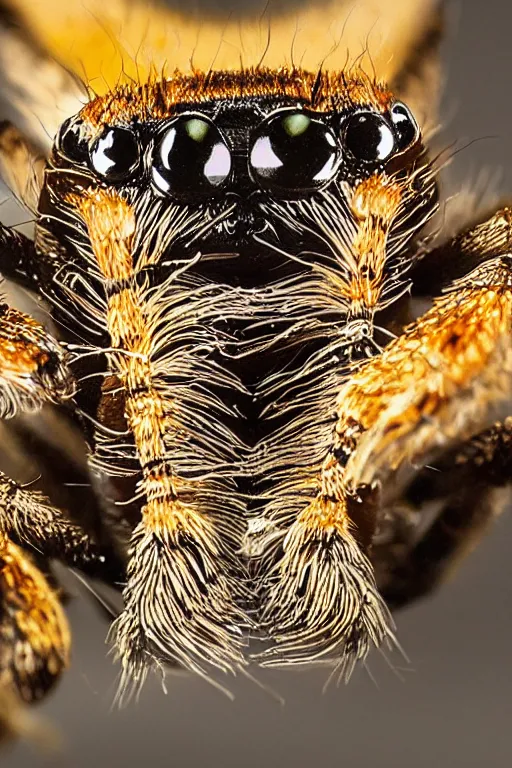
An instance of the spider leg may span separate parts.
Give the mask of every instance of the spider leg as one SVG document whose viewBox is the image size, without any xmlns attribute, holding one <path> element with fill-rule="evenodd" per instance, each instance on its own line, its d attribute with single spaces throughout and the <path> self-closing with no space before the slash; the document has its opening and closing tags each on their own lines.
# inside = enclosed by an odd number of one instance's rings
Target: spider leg
<svg viewBox="0 0 512 768">
<path fill-rule="evenodd" d="M 504 207 L 483 217 L 457 235 L 426 253 L 413 267 L 410 273 L 413 284 L 413 295 L 421 297 L 434 296 L 451 282 L 462 278 L 484 262 L 512 252 L 512 208 L 508 206 Z"/>
<path fill-rule="evenodd" d="M 14 196 L 27 210 L 34 219 L 37 215 L 38 202 L 42 187 L 46 160 L 43 154 L 13 125 L 7 121 L 0 121 L 0 177 Z M 36 293 L 39 287 L 36 266 L 40 261 L 40 256 L 36 253 L 35 242 L 12 227 L 6 226 L 0 223 L 0 275 Z"/>
<path fill-rule="evenodd" d="M 4 304 L 0 307 L 0 418 L 10 418 L 18 414 L 37 411 L 46 402 L 63 402 L 72 396 L 74 385 L 66 361 L 66 353 L 56 340 L 46 331 L 42 325 L 27 315 Z"/>
<path fill-rule="evenodd" d="M 508 254 L 486 260 L 464 277 L 451 283 L 443 296 L 435 300 L 433 306 L 386 348 L 382 355 L 374 358 L 349 380 L 339 394 L 336 433 L 341 449 L 347 445 L 347 433 L 357 433 L 356 448 L 350 452 L 344 476 L 346 484 L 352 489 L 377 482 L 383 484 L 399 469 L 412 472 L 413 466 L 420 466 L 451 446 L 464 441 L 489 426 L 506 411 L 512 376 L 512 353 L 510 347 L 512 307 L 512 259 Z"/>
<path fill-rule="evenodd" d="M 465 554 L 471 550 L 506 503 L 507 494 L 502 491 L 510 482 L 512 475 L 512 421 L 508 418 L 492 425 L 467 441 L 450 449 L 433 462 L 437 473 L 428 466 L 416 475 L 404 493 L 404 501 L 413 516 L 421 515 L 421 508 L 428 503 L 441 504 L 435 519 L 422 536 L 413 535 L 411 539 L 395 545 L 374 546 L 373 557 L 379 568 L 378 581 L 390 606 L 399 607 L 435 589 L 456 566 Z M 503 207 L 425 255 L 412 272 L 414 283 L 413 292 L 419 296 L 431 295 L 455 280 L 458 286 L 472 270 L 478 271 L 483 264 L 484 273 L 490 274 L 502 255 L 509 270 L 510 260 L 507 255 L 512 251 L 512 210 L 508 207 Z M 510 277 L 505 273 L 505 283 L 509 285 Z"/>
<path fill-rule="evenodd" d="M 29 556 L 1 530 L 0 538 L 0 690 L 10 693 L 17 699 L 29 703 L 39 699 L 52 687 L 69 661 L 70 634 L 66 618 L 58 596 Z"/>
<path fill-rule="evenodd" d="M 175 321 L 171 314 L 172 295 L 164 286 L 165 310 L 140 278 L 146 256 L 143 251 L 137 258 L 137 212 L 113 187 L 91 195 L 77 196 L 71 200 L 86 225 L 96 263 L 104 282 L 110 343 L 108 364 L 116 389 L 123 391 L 121 437 L 132 435 L 138 469 L 135 491 L 143 501 L 130 535 L 123 611 L 113 625 L 110 635 L 123 668 L 118 699 L 121 703 L 140 687 L 152 665 L 162 668 L 162 664 L 177 663 L 208 678 L 208 669 L 234 672 L 246 663 L 242 651 L 245 641 L 241 631 L 250 623 L 239 603 L 247 602 L 246 575 L 237 553 L 243 528 L 244 502 L 239 498 L 226 460 L 232 463 L 239 451 L 237 438 L 222 423 L 210 433 L 210 420 L 215 424 L 216 400 L 201 398 L 189 413 L 194 413 L 192 423 L 202 424 L 203 400 L 206 404 L 205 433 L 180 421 L 179 390 L 166 385 L 174 365 L 181 374 L 189 355 L 195 379 L 196 374 L 196 330 L 198 319 L 209 332 L 211 297 L 184 330 L 191 349 L 178 362 L 157 356 L 157 341 L 165 316 L 166 347 L 170 346 L 170 336 L 187 316 L 182 306 Z M 187 306 L 197 307 L 187 289 Z M 179 276 L 179 269 L 169 277 L 173 280 Z M 201 468 L 190 472 L 190 466 Z"/>
<path fill-rule="evenodd" d="M 98 546 L 82 528 L 71 521 L 39 491 L 25 488 L 0 472 L 0 529 L 17 545 L 31 550 L 47 559 L 55 558 L 70 567 L 77 568 L 93 578 L 100 578 L 109 583 L 120 581 L 123 577 L 122 567 L 119 562 L 107 548 Z"/>
<path fill-rule="evenodd" d="M 15 416 L 28 417 L 41 410 L 42 406 L 50 404 L 61 406 L 69 402 L 70 406 L 67 410 L 61 409 L 62 415 L 73 416 L 73 396 L 75 389 L 75 382 L 69 369 L 66 351 L 41 324 L 28 315 L 10 307 L 6 304 L 0 304 L 0 419 L 10 419 Z M 119 558 L 113 554 L 116 549 L 115 537 L 106 524 L 100 506 L 91 500 L 89 491 L 89 505 L 85 500 L 85 491 L 78 503 L 69 502 L 61 490 L 54 502 L 71 510 L 71 518 L 107 551 L 118 565 Z M 72 479 L 74 472 L 68 461 L 58 457 L 53 449 L 54 458 L 50 457 L 52 449 L 48 440 L 44 449 L 33 430 L 35 423 L 33 419 L 30 424 L 26 422 L 26 443 L 31 443 L 31 453 L 38 451 L 41 458 L 40 467 L 43 479 L 50 480 L 62 472 L 68 472 L 68 479 Z M 80 450 L 83 454 L 81 476 L 86 481 L 92 482 L 86 471 L 86 447 L 81 436 L 73 437 L 71 423 L 65 431 L 65 417 L 48 425 L 48 436 L 65 439 L 69 448 L 80 441 Z M 113 570 L 117 579 L 121 569 L 117 564 Z M 17 420 L 17 432 L 22 428 L 21 420 Z M 45 465 L 44 459 L 49 459 L 54 465 Z M 101 567 L 97 577 L 104 578 Z M 17 233 L 10 231 L 8 235 L 18 237 Z M 50 421 L 47 411 L 46 421 Z M 23 238 L 18 241 L 23 245 Z"/>
<path fill-rule="evenodd" d="M 34 242 L 20 232 L 11 227 L 6 226 L 0 223 L 0 275 L 30 290 L 37 291 L 38 286 L 35 267 L 38 257 L 35 248 Z"/>
<path fill-rule="evenodd" d="M 473 549 L 496 516 L 502 512 L 509 499 L 509 487 L 512 480 L 512 417 L 498 423 L 456 448 L 435 462 L 435 466 L 426 468 L 415 477 L 404 497 L 418 517 L 426 503 L 441 503 L 441 508 L 422 536 L 414 535 L 409 546 L 396 547 L 386 542 L 373 548 L 373 558 L 377 565 L 379 585 L 390 608 L 398 608 L 432 591 L 448 577 L 463 557 Z"/>
<path fill-rule="evenodd" d="M 0 736 L 31 734 L 30 723 L 23 710 L 23 703 L 31 703 L 41 698 L 54 684 L 69 663 L 70 634 L 66 617 L 61 604 L 62 595 L 45 573 L 50 571 L 50 560 L 54 558 L 95 578 L 100 578 L 109 583 L 121 582 L 124 577 L 122 565 L 112 552 L 97 545 L 83 529 L 71 521 L 39 491 L 23 487 L 0 472 Z"/>
<path fill-rule="evenodd" d="M 38 700 L 50 689 L 68 664 L 69 657 L 70 633 L 59 594 L 43 573 L 48 560 L 56 558 L 91 575 L 112 583 L 124 579 L 123 567 L 110 551 L 96 544 L 84 529 L 71 521 L 40 492 L 21 486 L 0 472 L 0 702 L 5 710 L 0 716 L 0 727 L 6 734 L 22 730 L 23 714 L 21 703 Z M 6 419 L 38 412 L 45 404 L 61 404 L 71 399 L 75 386 L 68 364 L 66 351 L 40 323 L 21 311 L 2 304 L 0 308 L 0 418 Z M 0 232 L 0 268 L 3 274 L 31 287 L 35 252 L 32 242 L 14 230 L 1 227 Z"/>
<path fill-rule="evenodd" d="M 263 624 L 274 644 L 260 656 L 265 664 L 299 663 L 324 658 L 338 658 L 343 676 L 349 673 L 356 659 L 365 657 L 370 645 L 393 639 L 391 621 L 376 585 L 374 571 L 366 556 L 380 518 L 381 503 L 385 506 L 397 483 L 405 485 L 417 469 L 491 425 L 506 409 L 512 385 L 512 352 L 510 342 L 512 319 L 512 259 L 506 250 L 491 249 L 462 277 L 453 281 L 433 306 L 376 356 L 364 363 L 341 387 L 337 399 L 332 442 L 318 474 L 302 481 L 311 499 L 286 529 L 269 526 L 267 549 L 274 561 L 263 563 Z M 459 240 L 453 242 L 451 258 L 460 257 Z"/>
<path fill-rule="evenodd" d="M 70 638 L 67 621 L 58 595 L 36 563 L 46 564 L 49 559 L 55 558 L 90 575 L 111 583 L 123 580 L 123 567 L 109 549 L 98 546 L 81 527 L 72 522 L 39 491 L 25 488 L 0 472 L 0 702 L 5 702 L 6 714 L 0 714 L 0 727 L 7 733 L 23 729 L 24 717 L 20 704 L 39 699 L 50 689 L 68 663 Z M 4 305 L 0 309 L 0 415 L 6 418 L 39 410 L 45 403 L 65 400 L 73 394 L 73 382 L 67 368 L 65 353 L 43 327 L 28 316 Z"/>
</svg>

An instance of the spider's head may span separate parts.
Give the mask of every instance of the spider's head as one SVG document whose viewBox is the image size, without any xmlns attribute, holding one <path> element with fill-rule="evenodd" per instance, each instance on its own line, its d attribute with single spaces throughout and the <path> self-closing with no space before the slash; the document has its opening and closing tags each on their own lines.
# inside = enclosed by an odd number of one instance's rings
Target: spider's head
<svg viewBox="0 0 512 768">
<path fill-rule="evenodd" d="M 364 75 L 328 74 L 318 76 L 300 71 L 284 72 L 262 71 L 185 76 L 134 88 L 125 88 L 92 102 L 63 125 L 56 142 L 41 203 L 41 213 L 66 221 L 70 198 L 92 189 L 113 188 L 135 211 L 139 240 L 152 243 L 154 262 L 182 261 L 201 253 L 219 278 L 251 287 L 268 281 L 266 276 L 297 272 L 297 261 L 314 261 L 315 269 L 324 262 L 334 262 L 343 283 L 349 284 L 356 260 L 369 277 L 383 271 L 388 251 L 375 252 L 376 244 L 365 230 L 384 231 L 384 239 L 418 230 L 435 209 L 435 187 L 415 119 L 407 107 Z M 66 241 L 66 232 L 59 232 L 59 242 Z"/>
</svg>

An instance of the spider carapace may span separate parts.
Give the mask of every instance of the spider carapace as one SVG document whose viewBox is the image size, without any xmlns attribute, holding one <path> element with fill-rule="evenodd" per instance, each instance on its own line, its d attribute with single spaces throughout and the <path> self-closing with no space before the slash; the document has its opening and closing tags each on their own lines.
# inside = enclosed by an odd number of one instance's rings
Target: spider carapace
<svg viewBox="0 0 512 768">
<path fill-rule="evenodd" d="M 433 588 L 493 512 L 492 499 L 509 480 L 511 425 L 505 409 L 510 394 L 511 216 L 506 206 L 451 237 L 444 236 L 438 211 L 437 164 L 430 159 L 414 114 L 396 94 L 356 67 L 339 72 L 259 69 L 213 71 L 125 86 L 93 100 L 61 127 L 46 167 L 39 202 L 35 244 L 4 228 L 0 270 L 46 299 L 53 325 L 47 327 L 5 304 L 0 321 L 0 405 L 3 418 L 44 408 L 59 408 L 87 442 L 87 501 L 56 504 L 41 492 L 1 475 L 0 670 L 2 686 L 28 702 L 44 694 L 68 662 L 69 635 L 58 589 L 49 574 L 53 557 L 121 590 L 124 603 L 109 632 L 122 667 L 121 696 L 141 684 L 149 668 L 176 664 L 210 678 L 242 669 L 251 661 L 264 665 L 330 662 L 343 679 L 373 646 L 396 644 L 390 610 Z M 42 470 L 55 478 L 51 452 Z"/>
</svg>

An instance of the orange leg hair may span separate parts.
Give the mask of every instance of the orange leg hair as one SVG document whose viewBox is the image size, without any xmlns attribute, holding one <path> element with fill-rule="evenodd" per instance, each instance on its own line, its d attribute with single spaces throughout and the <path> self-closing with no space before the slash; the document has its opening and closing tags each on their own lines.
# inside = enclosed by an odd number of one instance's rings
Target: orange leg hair
<svg viewBox="0 0 512 768">
<path fill-rule="evenodd" d="M 127 583 L 124 593 L 125 609 L 113 626 L 112 633 L 123 667 L 120 695 L 129 683 L 142 684 L 150 662 L 181 664 L 205 676 L 209 666 L 232 672 L 244 664 L 242 628 L 247 621 L 236 601 L 244 590 L 243 575 L 236 563 L 234 539 L 243 523 L 243 512 L 222 525 L 212 508 L 226 517 L 234 499 L 223 500 L 221 487 L 212 482 L 187 478 L 186 451 L 193 455 L 196 438 L 183 420 L 183 405 L 165 379 L 174 372 L 159 356 L 158 341 L 163 322 L 175 324 L 171 331 L 202 311 L 200 298 L 195 305 L 192 294 L 174 317 L 171 312 L 172 297 L 159 303 L 157 296 L 140 277 L 151 254 L 135 253 L 136 224 L 134 211 L 114 190 L 107 190 L 72 199 L 86 225 L 94 257 L 104 282 L 107 299 L 106 324 L 110 338 L 109 367 L 124 389 L 124 418 L 133 439 L 141 473 L 138 490 L 144 497 L 140 522 L 133 532 L 128 554 Z M 204 439 L 221 443 L 230 437 L 213 423 L 213 433 Z M 181 460 L 177 462 L 175 450 L 180 450 Z"/>
<path fill-rule="evenodd" d="M 281 544 L 275 564 L 261 576 L 265 598 L 262 613 L 264 623 L 273 643 L 260 657 L 264 664 L 301 663 L 319 659 L 333 659 L 341 665 L 341 675 L 350 672 L 355 659 L 365 657 L 370 644 L 393 639 L 390 616 L 377 590 L 374 573 L 364 550 L 370 553 L 371 538 L 379 523 L 379 507 L 391 490 L 390 478 L 409 475 L 432 459 L 490 426 L 508 406 L 512 381 L 512 352 L 510 341 L 512 314 L 512 266 L 510 256 L 505 255 L 484 261 L 463 278 L 455 280 L 427 312 L 390 343 L 381 354 L 361 365 L 340 389 L 335 408 L 336 415 L 331 445 L 318 474 L 302 480 L 302 492 L 308 488 L 311 500 L 285 530 L 268 534 Z M 361 515 L 373 503 L 373 528 Z"/>
<path fill-rule="evenodd" d="M 23 700 L 29 702 L 41 698 L 59 677 L 62 671 L 69 664 L 70 635 L 66 618 L 57 595 L 27 554 L 10 540 L 4 532 L 0 530 L 0 594 L 1 608 L 0 633 L 0 687 L 4 690 L 12 690 Z"/>
</svg>

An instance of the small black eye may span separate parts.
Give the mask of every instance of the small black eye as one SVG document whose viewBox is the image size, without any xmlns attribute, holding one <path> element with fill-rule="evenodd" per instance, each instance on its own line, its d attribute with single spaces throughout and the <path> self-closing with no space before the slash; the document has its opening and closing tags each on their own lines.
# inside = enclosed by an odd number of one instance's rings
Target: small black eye
<svg viewBox="0 0 512 768">
<path fill-rule="evenodd" d="M 193 198 L 199 195 L 210 195 L 222 186 L 230 174 L 232 162 L 230 152 L 220 131 L 211 121 L 202 116 L 183 115 L 175 120 L 161 138 L 156 147 L 154 157 L 152 172 L 154 182 L 161 191 L 180 198 Z"/>
<path fill-rule="evenodd" d="M 57 139 L 57 147 L 67 158 L 76 162 L 86 162 L 88 157 L 88 143 L 83 131 L 84 126 L 81 120 L 75 116 L 66 120 L 62 125 L 59 131 Z"/>
<path fill-rule="evenodd" d="M 417 124 L 409 109 L 404 104 L 397 102 L 392 108 L 390 113 L 392 122 L 394 124 L 398 147 L 401 151 L 411 145 L 417 138 L 419 134 L 419 129 Z"/>
<path fill-rule="evenodd" d="M 133 132 L 127 128 L 113 127 L 105 130 L 100 137 L 95 140 L 90 152 L 90 162 L 95 171 L 106 179 L 114 181 L 124 179 L 133 173 L 139 161 L 139 147 L 137 139 Z"/>
<path fill-rule="evenodd" d="M 334 133 L 322 122 L 314 119 L 302 111 L 288 111 L 269 118 L 258 127 L 252 137 L 249 158 L 250 168 L 253 176 L 261 186 L 291 191 L 311 190 L 323 185 L 333 178 L 337 168 L 340 152 Z"/>
<path fill-rule="evenodd" d="M 351 116 L 346 121 L 344 127 L 344 145 L 355 159 L 365 162 L 372 163 L 384 162 L 395 151 L 395 138 L 392 130 L 382 115 L 372 112 L 362 112 Z"/>
</svg>

